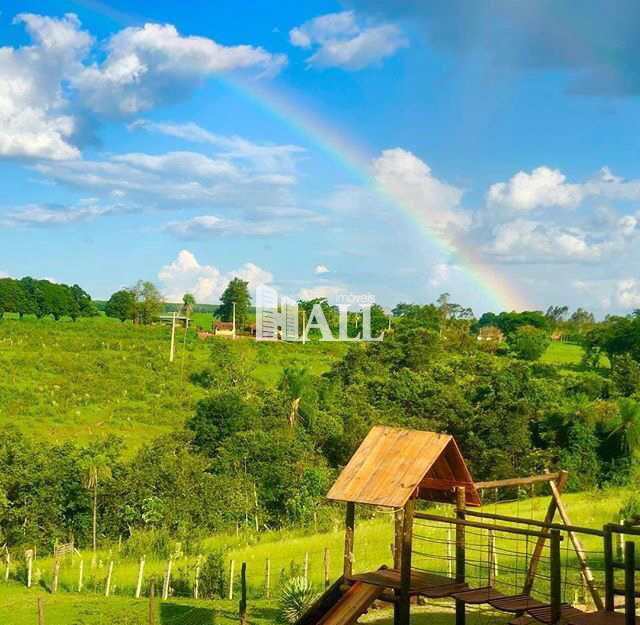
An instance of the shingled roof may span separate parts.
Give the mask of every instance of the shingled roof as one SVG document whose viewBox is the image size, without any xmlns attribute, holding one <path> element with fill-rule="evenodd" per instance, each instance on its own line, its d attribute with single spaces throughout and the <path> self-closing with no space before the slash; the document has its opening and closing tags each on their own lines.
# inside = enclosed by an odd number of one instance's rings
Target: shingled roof
<svg viewBox="0 0 640 625">
<path fill-rule="evenodd" d="M 403 507 L 412 495 L 431 501 L 455 503 L 455 486 L 465 486 L 467 506 L 480 506 L 480 499 L 471 476 L 456 442 L 452 436 L 431 432 L 376 426 L 369 433 L 341 473 L 327 495 L 327 499 L 397 508 Z"/>
</svg>

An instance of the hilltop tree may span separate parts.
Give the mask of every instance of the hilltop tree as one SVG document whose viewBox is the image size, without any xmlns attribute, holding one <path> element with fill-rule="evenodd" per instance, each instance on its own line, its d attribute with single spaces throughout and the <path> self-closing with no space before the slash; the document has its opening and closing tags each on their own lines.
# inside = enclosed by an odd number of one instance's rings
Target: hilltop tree
<svg viewBox="0 0 640 625">
<path fill-rule="evenodd" d="M 155 316 L 159 315 L 162 309 L 163 299 L 157 287 L 152 282 L 140 280 L 131 290 L 135 301 L 135 320 L 137 323 L 150 324 Z"/>
<path fill-rule="evenodd" d="M 0 318 L 2 318 L 5 312 L 19 312 L 24 306 L 25 294 L 20 282 L 9 278 L 0 279 Z"/>
<path fill-rule="evenodd" d="M 112 294 L 106 305 L 105 310 L 107 316 L 119 319 L 123 322 L 127 320 L 133 320 L 135 316 L 135 297 L 131 290 L 124 289 Z"/>
<path fill-rule="evenodd" d="M 74 284 L 70 289 L 71 295 L 76 303 L 78 308 L 79 314 L 82 317 L 91 317 L 99 315 L 97 309 L 91 297 L 91 296 L 78 285 Z"/>
<path fill-rule="evenodd" d="M 546 332 L 540 329 L 530 326 L 525 325 L 517 328 L 508 338 L 509 343 L 518 358 L 525 360 L 533 361 L 539 359 L 548 347 L 550 340 Z"/>
<path fill-rule="evenodd" d="M 186 293 L 183 297 L 181 311 L 181 315 L 185 316 L 190 318 L 192 314 L 195 307 L 196 303 L 195 297 L 190 293 Z"/>
<path fill-rule="evenodd" d="M 233 306 L 235 302 L 236 323 L 240 326 L 244 325 L 248 317 L 251 304 L 251 299 L 248 288 L 248 282 L 236 277 L 230 281 L 220 298 L 222 304 L 216 312 L 216 315 L 224 321 L 230 322 L 233 318 Z"/>
</svg>

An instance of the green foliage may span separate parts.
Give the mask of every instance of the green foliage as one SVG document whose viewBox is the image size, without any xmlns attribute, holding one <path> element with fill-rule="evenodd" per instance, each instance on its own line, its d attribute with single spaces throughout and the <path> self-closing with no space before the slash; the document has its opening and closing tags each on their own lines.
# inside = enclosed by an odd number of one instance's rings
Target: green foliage
<svg viewBox="0 0 640 625">
<path fill-rule="evenodd" d="M 477 328 L 488 326 L 493 326 L 497 327 L 507 336 L 515 332 L 519 327 L 526 326 L 531 326 L 543 330 L 550 330 L 550 320 L 542 313 L 538 311 L 524 311 L 522 312 L 502 312 L 497 315 L 491 312 L 483 314 L 477 323 Z"/>
<path fill-rule="evenodd" d="M 283 586 L 279 601 L 280 618 L 282 622 L 292 625 L 298 621 L 311 606 L 318 596 L 312 585 L 303 577 L 293 577 Z"/>
<path fill-rule="evenodd" d="M 236 325 L 242 328 L 247 321 L 251 305 L 251 298 L 248 289 L 248 282 L 236 277 L 231 280 L 220 297 L 221 305 L 216 312 L 217 316 L 224 321 L 231 322 L 233 318 L 234 303 L 235 305 Z"/>
<path fill-rule="evenodd" d="M 622 353 L 614 357 L 612 361 L 611 376 L 613 383 L 620 394 L 627 397 L 640 393 L 640 363 L 632 358 L 629 353 Z"/>
<path fill-rule="evenodd" d="M 634 492 L 625 499 L 622 507 L 620 508 L 619 515 L 622 519 L 629 520 L 636 520 L 640 518 L 640 494 Z"/>
<path fill-rule="evenodd" d="M 135 297 L 131 290 L 123 289 L 112 294 L 105 307 L 105 312 L 107 316 L 118 319 L 123 322 L 129 320 L 133 320 L 135 317 L 135 312 L 136 304 Z"/>
<path fill-rule="evenodd" d="M 222 599 L 226 597 L 227 591 L 227 581 L 225 561 L 225 550 L 219 549 L 209 554 L 201 565 L 200 576 L 200 594 L 203 598 L 216 599 Z"/>
<path fill-rule="evenodd" d="M 538 360 L 545 352 L 550 342 L 547 332 L 530 325 L 524 325 L 516 328 L 514 332 L 508 336 L 507 341 L 517 357 L 521 359 L 531 361 Z"/>
</svg>

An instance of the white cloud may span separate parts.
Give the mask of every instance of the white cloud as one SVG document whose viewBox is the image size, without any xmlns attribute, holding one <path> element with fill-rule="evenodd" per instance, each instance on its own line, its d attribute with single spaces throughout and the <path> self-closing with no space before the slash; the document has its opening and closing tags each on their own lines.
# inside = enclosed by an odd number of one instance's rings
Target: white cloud
<svg viewBox="0 0 640 625">
<path fill-rule="evenodd" d="M 132 115 L 164 103 L 182 99 L 207 78 L 225 72 L 250 68 L 265 74 L 273 74 L 287 61 L 283 55 L 273 55 L 261 48 L 247 45 L 223 46 L 208 38 L 181 36 L 172 25 L 147 24 L 142 27 L 127 28 L 113 35 L 105 44 L 106 56 L 103 60 L 91 62 L 95 41 L 89 33 L 83 30 L 76 15 L 70 13 L 61 18 L 27 14 L 19 14 L 14 21 L 25 26 L 32 44 L 18 47 L 3 46 L 0 52 L 0 157 L 40 158 L 57 160 L 78 158 L 80 153 L 77 145 L 87 110 L 96 115 L 121 116 Z"/>
<path fill-rule="evenodd" d="M 384 192 L 392 196 L 396 202 L 407 207 L 424 221 L 434 230 L 442 234 L 453 233 L 467 229 L 471 224 L 470 214 L 461 208 L 460 203 L 463 194 L 462 190 L 436 178 L 427 164 L 409 151 L 399 148 L 384 150 L 373 164 L 374 178 Z"/>
<path fill-rule="evenodd" d="M 626 181 L 622 178 L 614 175 L 607 167 L 603 167 L 597 175 L 582 183 L 568 183 L 565 175 L 558 170 L 541 165 L 530 173 L 519 171 L 507 182 L 499 182 L 491 185 L 487 194 L 487 203 L 490 208 L 500 207 L 518 213 L 528 212 L 549 207 L 575 208 L 588 198 L 594 198 L 616 200 L 640 200 L 640 180 Z"/>
<path fill-rule="evenodd" d="M 72 81 L 83 100 L 93 111 L 104 114 L 129 116 L 182 97 L 210 76 L 240 69 L 257 68 L 264 74 L 273 75 L 286 63 L 285 55 L 274 55 L 261 48 L 248 45 L 223 46 L 208 38 L 195 36 L 181 36 L 173 25 L 148 23 L 141 27 L 129 27 L 113 35 L 106 44 L 107 55 L 102 63 L 89 66 Z"/>
<path fill-rule="evenodd" d="M 266 171 L 281 170 L 293 170 L 295 165 L 296 157 L 305 152 L 304 148 L 294 145 L 280 145 L 258 144 L 236 135 L 232 136 L 226 136 L 212 133 L 194 123 L 153 122 L 140 119 L 129 125 L 129 129 L 141 129 L 151 132 L 157 132 L 191 142 L 211 144 L 221 149 L 220 156 L 225 158 L 249 161 L 255 168 Z"/>
<path fill-rule="evenodd" d="M 187 250 L 181 250 L 175 260 L 161 268 L 158 277 L 162 285 L 162 293 L 168 301 L 180 301 L 183 295 L 188 292 L 193 294 L 198 302 L 205 303 L 217 303 L 220 296 L 228 284 L 234 277 L 238 277 L 249 282 L 249 288 L 253 293 L 258 285 L 273 283 L 273 274 L 249 261 L 236 270 L 225 272 L 213 265 L 204 265 L 200 264 L 194 254 Z"/>
<path fill-rule="evenodd" d="M 317 276 L 318 275 L 329 273 L 329 268 L 324 265 L 320 264 L 315 267 L 314 272 Z"/>
<path fill-rule="evenodd" d="M 636 309 L 640 308 L 640 280 L 630 278 L 619 280 L 616 286 L 616 299 L 618 304 L 625 309 Z"/>
<path fill-rule="evenodd" d="M 308 64 L 317 67 L 340 67 L 351 70 L 358 70 L 391 56 L 400 48 L 408 46 L 408 41 L 399 28 L 393 24 L 363 25 L 359 23 L 353 11 L 345 11 L 316 17 L 291 30 L 289 34 L 292 45 L 306 49 L 318 48 L 307 60 Z"/>
<path fill-rule="evenodd" d="M 230 235 L 237 236 L 270 236 L 284 234 L 297 228 L 297 224 L 281 220 L 255 221 L 222 218 L 212 215 L 200 215 L 187 220 L 170 222 L 165 229 L 178 237 L 189 239 L 205 237 Z"/>
<path fill-rule="evenodd" d="M 53 226 L 62 225 L 89 220 L 121 211 L 122 209 L 116 205 L 101 205 L 94 199 L 88 199 L 72 205 L 65 206 L 50 204 L 29 204 L 10 211 L 0 223 L 6 227 L 25 226 Z"/>
<path fill-rule="evenodd" d="M 436 287 L 440 286 L 448 281 L 450 277 L 450 266 L 445 263 L 440 263 L 433 266 L 429 278 L 429 282 L 431 286 Z"/>
</svg>

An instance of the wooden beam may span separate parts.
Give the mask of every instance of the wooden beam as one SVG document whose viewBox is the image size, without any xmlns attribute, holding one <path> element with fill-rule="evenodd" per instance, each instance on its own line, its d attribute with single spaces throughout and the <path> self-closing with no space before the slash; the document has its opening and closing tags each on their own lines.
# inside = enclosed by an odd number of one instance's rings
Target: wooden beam
<svg viewBox="0 0 640 625">
<path fill-rule="evenodd" d="M 469 482 L 457 480 L 442 479 L 438 478 L 426 477 L 419 483 L 419 488 L 426 489 L 450 491 L 459 486 L 467 486 L 465 485 L 473 486 L 473 482 Z"/>
<path fill-rule="evenodd" d="M 603 547 L 604 557 L 605 592 L 605 611 L 614 612 L 614 597 L 615 593 L 614 584 L 613 549 L 612 528 L 612 524 L 606 524 L 603 529 L 604 533 Z"/>
<path fill-rule="evenodd" d="M 636 625 L 635 581 L 635 543 L 632 541 L 625 541 L 625 625 Z"/>
<path fill-rule="evenodd" d="M 353 555 L 354 531 L 355 527 L 355 504 L 352 502 L 348 502 L 346 506 L 345 538 L 344 559 L 344 577 L 348 577 L 352 575 Z"/>
<path fill-rule="evenodd" d="M 542 531 L 542 536 L 539 537 L 534 548 L 525 580 L 522 592 L 522 594 L 530 595 L 536 577 L 537 569 L 548 533 L 548 529 L 544 528 Z M 552 523 L 557 507 L 553 496 L 549 503 L 546 514 L 543 522 L 548 525 Z M 556 482 L 556 486 L 558 493 L 562 493 L 566 485 L 568 477 L 568 472 L 563 470 L 559 472 Z"/>
<path fill-rule="evenodd" d="M 455 491 L 456 499 L 456 520 L 461 522 L 456 525 L 456 583 L 465 583 L 465 564 L 466 560 L 465 533 L 465 514 L 466 492 L 464 487 L 458 486 Z M 465 625 L 466 617 L 466 605 L 464 601 L 456 599 L 455 603 L 456 625 Z"/>
<path fill-rule="evenodd" d="M 551 615 L 551 625 L 559 623 L 561 615 L 562 591 L 562 580 L 561 576 L 562 572 L 561 565 L 560 540 L 560 530 L 551 530 L 550 553 L 550 593 Z"/>
<path fill-rule="evenodd" d="M 604 604 L 596 587 L 592 573 L 586 559 L 586 553 L 576 533 L 572 530 L 568 530 L 569 537 L 573 546 L 580 565 L 582 576 L 598 611 L 604 609 Z M 568 527 L 572 524 L 567 511 L 561 499 L 561 496 L 555 483 L 551 482 L 549 483 L 556 506 L 562 520 Z"/>
<path fill-rule="evenodd" d="M 402 548 L 400 578 L 400 586 L 399 608 L 398 612 L 399 618 L 399 625 L 410 625 L 410 596 L 411 574 L 412 538 L 414 510 L 415 503 L 413 497 L 405 504 L 404 513 L 402 535 Z"/>
<path fill-rule="evenodd" d="M 487 523 L 472 521 L 462 518 L 455 518 L 424 513 L 415 513 L 415 518 L 427 520 L 459 526 L 465 526 L 514 534 L 536 538 L 545 538 L 548 536 L 542 531 L 538 531 L 525 529 L 511 526 L 499 525 L 492 523 Z"/>
<path fill-rule="evenodd" d="M 476 490 L 485 489 L 517 486 L 535 484 L 533 483 L 547 482 L 559 480 L 562 473 L 562 471 L 557 473 L 546 473 L 541 475 L 537 475 L 525 477 L 479 482 L 475 482 Z"/>
</svg>

